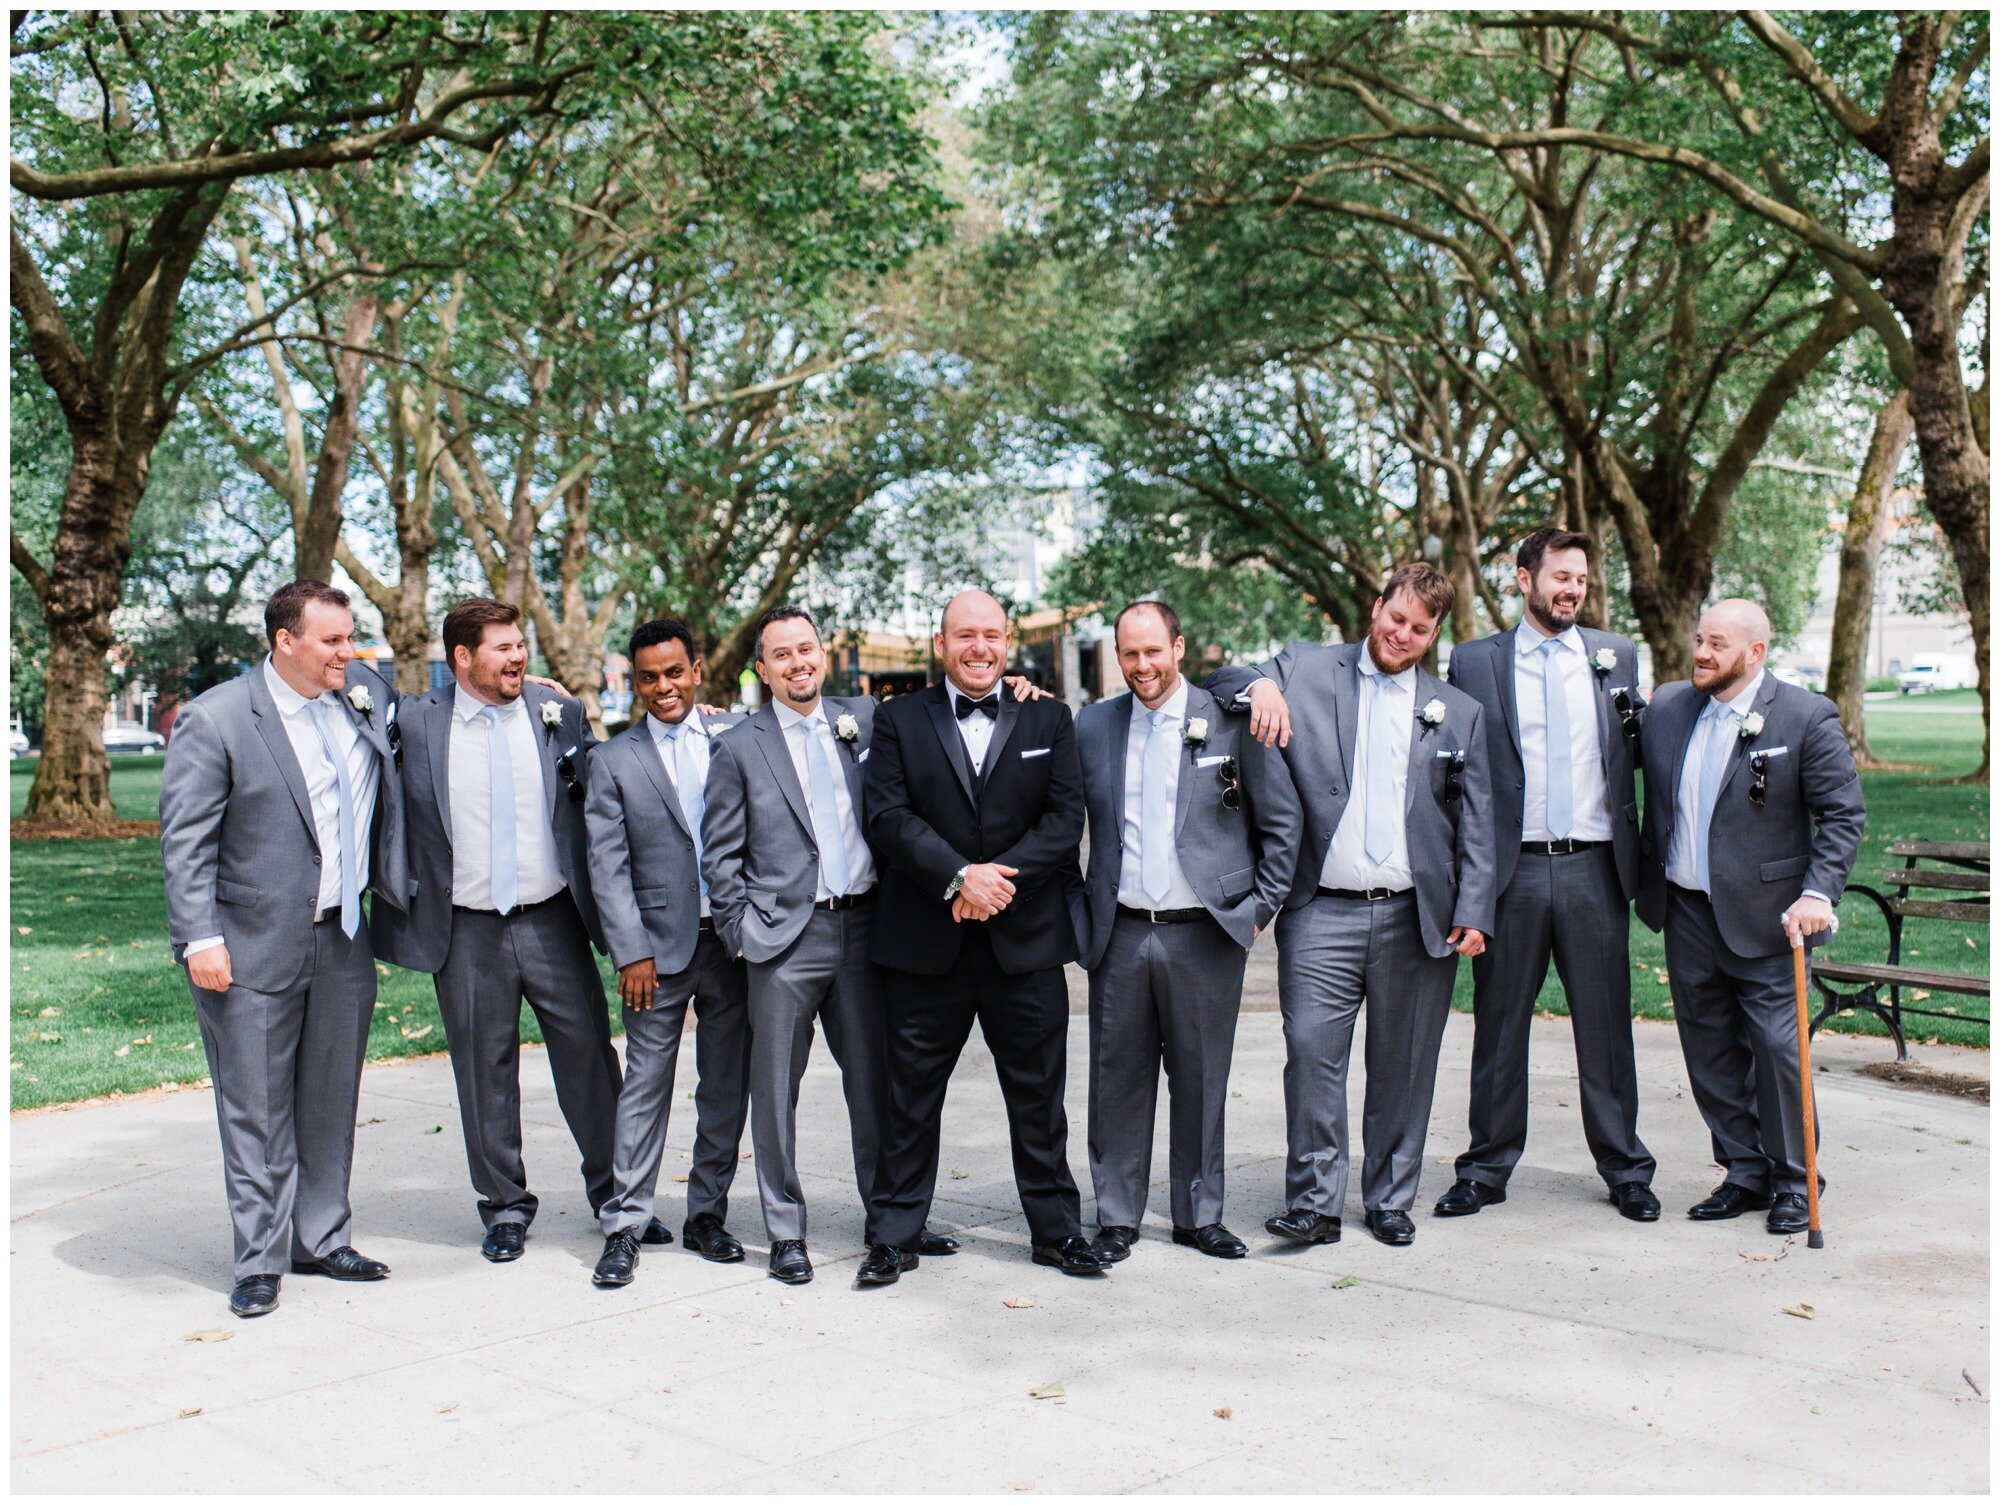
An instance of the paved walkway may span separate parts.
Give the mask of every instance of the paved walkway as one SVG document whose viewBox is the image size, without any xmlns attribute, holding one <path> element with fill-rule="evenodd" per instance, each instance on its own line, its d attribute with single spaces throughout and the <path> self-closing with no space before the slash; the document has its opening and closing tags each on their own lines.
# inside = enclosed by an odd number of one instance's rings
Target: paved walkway
<svg viewBox="0 0 2000 1505">
<path fill-rule="evenodd" d="M 481 1261 L 448 1070 L 442 1058 L 369 1069 L 355 1177 L 358 1243 L 396 1269 L 380 1287 L 288 1277 L 278 1313 L 247 1324 L 226 1315 L 228 1247 L 211 1096 L 203 1090 L 18 1118 L 12 1123 L 12 1486 L 18 1490 L 742 1492 L 1979 1491 L 1989 1488 L 1989 1123 L 1985 1106 L 1897 1089 L 1854 1074 L 1849 1063 L 1888 1056 L 1884 1042 L 1836 1041 L 1824 1046 L 1828 1246 L 1822 1253 L 1765 1234 L 1760 1219 L 1696 1226 L 1679 1215 L 1716 1180 L 1669 1027 L 1639 1025 L 1646 1133 L 1669 1216 L 1647 1228 L 1617 1218 L 1582 1152 L 1566 1026 L 1537 1021 L 1531 1143 L 1506 1205 L 1451 1223 L 1420 1215 L 1414 1247 L 1385 1249 L 1361 1232 L 1356 1202 L 1344 1243 L 1295 1253 L 1260 1232 L 1282 1189 L 1281 1039 L 1275 1014 L 1245 1013 L 1235 1062 L 1229 1222 L 1253 1244 L 1247 1262 L 1213 1262 L 1167 1242 L 1163 1193 L 1135 1256 L 1102 1281 L 1077 1281 L 1029 1264 L 989 1058 L 975 1044 L 954 1083 L 936 1224 L 958 1230 L 966 1248 L 877 1293 L 851 1288 L 860 1232 L 837 1082 L 822 1046 L 804 1084 L 801 1134 L 819 1280 L 796 1291 L 765 1279 L 760 1246 L 745 1266 L 712 1266 L 677 1248 L 647 1252 L 633 1287 L 602 1293 L 587 1281 L 598 1247 L 539 1051 L 526 1053 L 529 1166 L 544 1202 L 526 1258 L 503 1268 Z M 1422 1203 L 1444 1188 L 1462 1130 L 1471 1021 L 1455 1015 L 1447 1038 Z M 1084 1184 L 1082 1071 L 1071 1070 L 1072 1162 Z M 763 1240 L 746 1166 L 732 1223 L 747 1240 Z M 670 1137 L 669 1169 L 686 1164 L 687 1108 Z"/>
</svg>

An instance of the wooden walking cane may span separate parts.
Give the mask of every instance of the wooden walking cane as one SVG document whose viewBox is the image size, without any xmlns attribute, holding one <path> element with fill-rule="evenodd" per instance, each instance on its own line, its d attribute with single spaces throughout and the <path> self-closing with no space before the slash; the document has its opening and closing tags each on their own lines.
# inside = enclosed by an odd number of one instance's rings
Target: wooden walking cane
<svg viewBox="0 0 2000 1505">
<path fill-rule="evenodd" d="M 1816 1163 L 1817 1126 L 1814 1112 L 1807 989 L 1807 962 L 1803 936 L 1793 940 L 1795 994 L 1799 1052 L 1805 1167 L 1809 1219 L 1807 1244 L 1810 1249 L 1823 1249 L 1824 1241 L 1820 1226 L 1819 1190 Z"/>
</svg>

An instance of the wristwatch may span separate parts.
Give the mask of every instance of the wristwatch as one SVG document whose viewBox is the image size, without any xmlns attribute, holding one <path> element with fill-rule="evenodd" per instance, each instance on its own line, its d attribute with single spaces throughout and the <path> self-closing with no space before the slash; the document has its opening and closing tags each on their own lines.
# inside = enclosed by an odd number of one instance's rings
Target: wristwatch
<svg viewBox="0 0 2000 1505">
<path fill-rule="evenodd" d="M 943 897 L 947 900 L 954 899 L 964 886 L 970 866 L 960 868 L 954 875 Z"/>
</svg>

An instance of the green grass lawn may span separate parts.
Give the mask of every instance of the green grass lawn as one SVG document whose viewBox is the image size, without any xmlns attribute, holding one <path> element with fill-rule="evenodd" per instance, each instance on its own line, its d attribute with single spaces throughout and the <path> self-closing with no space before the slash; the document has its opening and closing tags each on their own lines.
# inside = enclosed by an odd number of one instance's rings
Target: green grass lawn
<svg viewBox="0 0 2000 1505">
<path fill-rule="evenodd" d="M 12 847 L 10 1078 L 15 1109 L 202 1079 L 207 1075 L 184 975 L 170 957 L 157 844 L 150 840 L 17 842 Z M 1904 706 L 1938 706 L 1966 697 L 1942 695 L 1870 703 L 1871 736 L 1879 754 L 1896 762 L 1924 765 L 1926 772 L 1865 774 L 1870 829 L 1855 878 L 1873 882 L 1888 865 L 1888 843 L 1901 837 L 1984 840 L 1988 829 L 1988 790 L 1939 782 L 1976 764 L 1980 739 L 1978 716 L 1927 713 Z M 385 967 L 368 1055 L 379 1060 L 441 1050 L 444 1036 L 429 977 Z M 1905 960 L 1946 970 L 1988 973 L 1988 938 L 1982 929 L 1943 922 L 1914 921 L 1906 931 Z M 1650 1017 L 1670 1017 L 1661 939 L 1634 922 L 1634 1011 Z M 112 798 L 127 818 L 156 815 L 161 758 L 135 755 L 113 759 Z M 1887 936 L 1873 906 L 1858 898 L 1842 905 L 1843 930 L 1831 953 L 1849 959 L 1881 959 Z M 1916 1037 L 1985 1046 L 1989 1040 L 1984 1024 L 1910 1020 Z M 12 764 L 12 812 L 21 811 L 34 764 L 26 760 Z M 1835 1029 L 1887 1034 L 1871 1016 L 1834 1020 Z M 1540 1003 L 1552 1013 L 1565 1012 L 1553 972 Z M 1470 1008 L 1470 968 L 1461 968 L 1456 1005 Z M 1982 1001 L 1939 998 L 1932 1003 L 1984 1014 Z M 532 1014 L 524 1011 L 523 1039 L 540 1039 Z M 611 967 L 599 959 L 609 992 Z"/>
</svg>

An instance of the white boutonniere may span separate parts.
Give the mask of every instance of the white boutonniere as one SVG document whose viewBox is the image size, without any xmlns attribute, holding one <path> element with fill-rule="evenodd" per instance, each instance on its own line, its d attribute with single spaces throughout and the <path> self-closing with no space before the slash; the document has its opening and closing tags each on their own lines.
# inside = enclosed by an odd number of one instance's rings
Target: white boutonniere
<svg viewBox="0 0 2000 1505">
<path fill-rule="evenodd" d="M 1739 726 L 1739 740 L 1748 741 L 1761 734 L 1766 721 L 1762 714 L 1753 711 L 1743 718 Z"/>
<path fill-rule="evenodd" d="M 366 684 L 358 684 L 347 690 L 347 699 L 355 711 L 365 716 L 371 712 L 374 706 L 372 694 Z"/>
<path fill-rule="evenodd" d="M 836 718 L 833 728 L 835 737 L 843 742 L 852 743 L 858 739 L 859 731 L 857 719 L 852 715 L 843 713 Z"/>
<path fill-rule="evenodd" d="M 1420 718 L 1425 724 L 1433 727 L 1441 724 L 1445 718 L 1447 707 L 1441 699 L 1433 698 L 1419 711 Z"/>
<path fill-rule="evenodd" d="M 1607 678 L 1616 667 L 1616 656 L 1614 650 L 1607 648 L 1601 648 L 1592 656 L 1591 665 L 1600 679 Z"/>
<path fill-rule="evenodd" d="M 1208 723 L 1206 717 L 1193 717 L 1186 722 L 1183 732 L 1183 740 L 1186 745 L 1197 748 L 1205 745 L 1208 739 Z"/>
<path fill-rule="evenodd" d="M 562 719 L 562 705 L 553 699 L 542 703 L 540 710 L 540 715 L 543 725 L 552 729 L 559 727 Z"/>
</svg>

